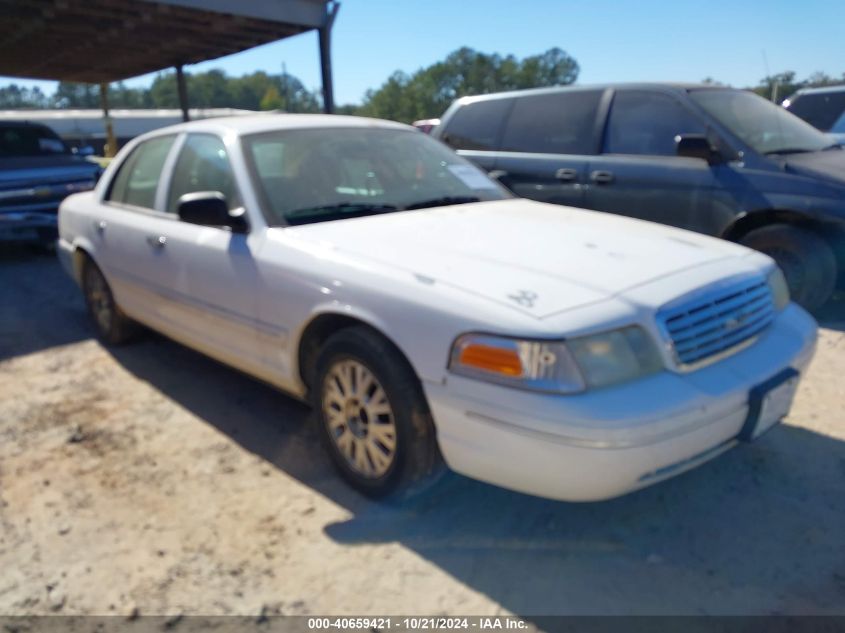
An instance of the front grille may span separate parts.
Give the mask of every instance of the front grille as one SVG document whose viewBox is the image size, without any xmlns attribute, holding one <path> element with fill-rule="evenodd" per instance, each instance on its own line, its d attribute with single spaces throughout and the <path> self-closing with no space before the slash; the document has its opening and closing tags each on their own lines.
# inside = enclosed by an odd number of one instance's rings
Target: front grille
<svg viewBox="0 0 845 633">
<path fill-rule="evenodd" d="M 706 361 L 711 357 L 725 353 L 749 340 L 770 325 L 774 317 L 775 310 L 769 287 L 765 280 L 755 279 L 719 286 L 680 303 L 661 310 L 657 317 L 672 345 L 676 360 L 682 366 L 697 365 Z"/>
</svg>

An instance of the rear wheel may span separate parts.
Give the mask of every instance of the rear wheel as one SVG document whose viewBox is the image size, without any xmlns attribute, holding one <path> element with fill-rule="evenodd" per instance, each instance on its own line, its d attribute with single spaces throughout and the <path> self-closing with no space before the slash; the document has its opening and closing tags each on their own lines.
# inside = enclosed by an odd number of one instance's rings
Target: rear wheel
<svg viewBox="0 0 845 633">
<path fill-rule="evenodd" d="M 343 478 L 356 489 L 371 497 L 383 497 L 392 493 L 404 495 L 418 491 L 441 471 L 442 465 L 436 443 L 434 425 L 419 382 L 405 359 L 393 345 L 367 327 L 351 327 L 332 335 L 326 342 L 317 360 L 312 392 L 320 433 L 336 468 Z"/>
<path fill-rule="evenodd" d="M 775 224 L 751 231 L 741 239 L 741 243 L 764 253 L 772 257 L 784 273 L 793 300 L 810 311 L 815 311 L 828 301 L 835 289 L 837 276 L 837 264 L 835 255 L 829 244 L 821 237 L 809 229 L 782 224 Z"/>
<path fill-rule="evenodd" d="M 137 325 L 122 312 L 116 303 L 110 288 L 100 268 L 91 260 L 87 259 L 84 264 L 82 275 L 82 287 L 87 307 L 97 329 L 100 338 L 106 343 L 116 345 L 130 340 L 137 331 Z"/>
</svg>

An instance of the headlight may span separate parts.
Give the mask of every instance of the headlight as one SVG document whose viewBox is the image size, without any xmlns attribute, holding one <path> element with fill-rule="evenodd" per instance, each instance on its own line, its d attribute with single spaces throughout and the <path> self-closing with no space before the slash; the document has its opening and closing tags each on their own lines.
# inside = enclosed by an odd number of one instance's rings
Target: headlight
<svg viewBox="0 0 845 633">
<path fill-rule="evenodd" d="M 570 340 L 567 344 L 581 370 L 588 387 L 597 388 L 631 380 L 657 372 L 663 367 L 663 362 L 652 339 L 640 326 L 630 326 L 621 329 Z"/>
<path fill-rule="evenodd" d="M 664 365 L 650 336 L 636 325 L 604 333 L 557 342 L 524 340 L 480 334 L 466 334 L 456 340 L 451 353 L 449 368 L 454 373 L 508 386 L 537 391 L 560 393 L 576 393 L 589 387 L 598 388 L 634 379 L 659 371 Z"/>
<path fill-rule="evenodd" d="M 778 311 L 782 310 L 790 303 L 790 295 L 787 282 L 780 268 L 776 266 L 768 275 L 767 282 L 771 292 L 774 305 Z"/>
</svg>

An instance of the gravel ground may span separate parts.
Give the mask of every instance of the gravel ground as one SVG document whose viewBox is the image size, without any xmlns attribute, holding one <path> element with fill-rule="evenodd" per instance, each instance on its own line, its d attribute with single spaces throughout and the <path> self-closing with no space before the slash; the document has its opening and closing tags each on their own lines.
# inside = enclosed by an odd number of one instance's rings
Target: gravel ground
<svg viewBox="0 0 845 633">
<path fill-rule="evenodd" d="M 845 614 L 845 301 L 832 306 L 825 317 L 818 352 L 787 422 L 760 440 L 678 478 L 623 498 L 596 504 L 564 504 L 513 493 L 455 476 L 413 503 L 383 507 L 356 495 L 335 477 L 310 426 L 308 410 L 270 388 L 151 333 L 132 346 L 107 350 L 93 339 L 79 292 L 51 256 L 13 252 L 0 256 L 0 613 L 5 614 L 477 614 Z"/>
</svg>

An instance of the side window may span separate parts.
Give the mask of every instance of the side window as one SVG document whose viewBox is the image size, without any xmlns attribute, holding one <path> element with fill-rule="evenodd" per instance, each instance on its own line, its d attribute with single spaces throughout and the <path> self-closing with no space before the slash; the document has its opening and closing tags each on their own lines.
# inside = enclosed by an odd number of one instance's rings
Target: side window
<svg viewBox="0 0 845 633">
<path fill-rule="evenodd" d="M 706 134 L 706 128 L 695 116 L 686 110 L 675 98 L 662 93 L 641 91 L 619 91 L 614 97 L 605 135 L 603 152 L 613 154 L 668 156 L 676 155 L 675 136 L 682 134 Z"/>
<path fill-rule="evenodd" d="M 454 149 L 492 151 L 497 149 L 496 145 L 499 137 L 504 119 L 512 103 L 512 99 L 493 99 L 468 103 L 457 110 L 448 122 L 442 140 Z"/>
<path fill-rule="evenodd" d="M 167 210 L 172 213 L 176 213 L 179 199 L 184 194 L 202 191 L 217 191 L 225 196 L 230 209 L 237 208 L 241 203 L 228 155 L 222 140 L 216 136 L 208 134 L 190 134 L 182 147 L 174 168 L 168 196 Z"/>
<path fill-rule="evenodd" d="M 517 99 L 509 118 L 502 142 L 502 150 L 507 151 L 566 154 L 595 154 L 594 127 L 596 112 L 602 92 L 593 90 L 572 90 L 569 91 L 527 96 Z"/>
<path fill-rule="evenodd" d="M 845 91 L 841 92 L 830 92 L 800 95 L 789 107 L 789 111 L 803 119 L 818 129 L 825 131 L 830 130 L 835 124 L 841 113 L 845 112 Z"/>
<path fill-rule="evenodd" d="M 163 166 L 176 136 L 166 136 L 151 139 L 140 144 L 123 163 L 113 182 L 108 196 L 109 200 L 145 208 L 153 209 L 155 205 L 155 197 Z"/>
</svg>

